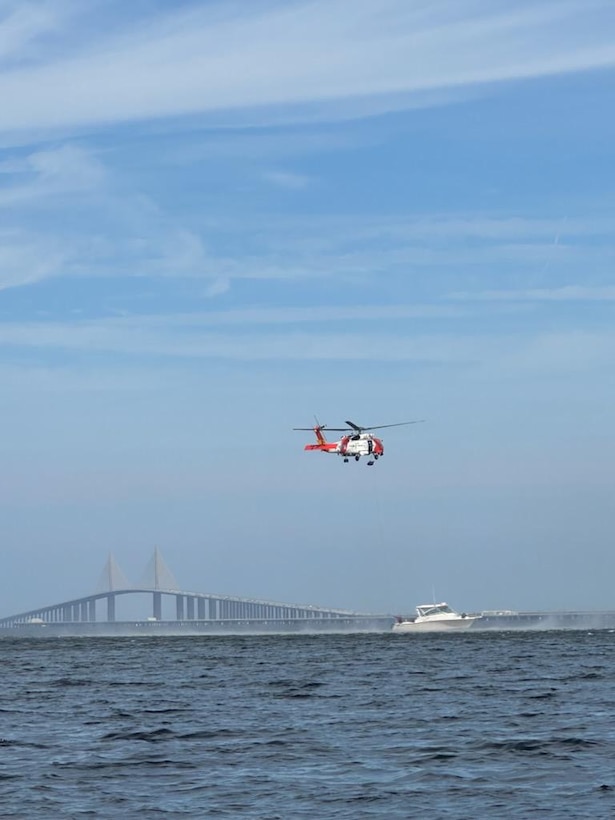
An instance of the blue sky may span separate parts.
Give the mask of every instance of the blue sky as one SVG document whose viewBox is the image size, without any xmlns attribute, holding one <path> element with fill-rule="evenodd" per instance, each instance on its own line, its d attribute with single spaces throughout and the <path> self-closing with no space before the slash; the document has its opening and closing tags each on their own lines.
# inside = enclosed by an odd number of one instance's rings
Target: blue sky
<svg viewBox="0 0 615 820">
<path fill-rule="evenodd" d="M 375 611 L 408 611 L 433 593 L 460 608 L 615 608 L 612 498 L 614 486 L 615 243 L 615 6 L 606 0 L 318 0 L 207 2 L 0 1 L 0 409 L 4 432 L 0 451 L 1 615 L 57 601 L 92 590 L 110 549 L 128 576 L 137 579 L 156 544 L 185 588 Z M 369 425 L 426 417 L 427 423 L 386 433 L 386 457 L 373 469 L 302 451 L 307 437 L 290 429 L 310 424 L 314 413 L 333 427 L 350 418 Z"/>
</svg>

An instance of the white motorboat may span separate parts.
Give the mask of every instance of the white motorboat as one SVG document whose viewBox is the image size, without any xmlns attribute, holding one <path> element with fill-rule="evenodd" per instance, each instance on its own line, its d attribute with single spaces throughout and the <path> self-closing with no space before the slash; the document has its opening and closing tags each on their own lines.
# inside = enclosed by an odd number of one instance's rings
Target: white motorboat
<svg viewBox="0 0 615 820">
<path fill-rule="evenodd" d="M 459 614 L 446 603 L 444 602 L 416 606 L 417 615 L 411 618 L 398 617 L 397 622 L 392 626 L 392 631 L 398 633 L 406 633 L 440 631 L 453 631 L 466 629 L 482 617 L 476 614 L 468 615 L 464 613 Z"/>
</svg>

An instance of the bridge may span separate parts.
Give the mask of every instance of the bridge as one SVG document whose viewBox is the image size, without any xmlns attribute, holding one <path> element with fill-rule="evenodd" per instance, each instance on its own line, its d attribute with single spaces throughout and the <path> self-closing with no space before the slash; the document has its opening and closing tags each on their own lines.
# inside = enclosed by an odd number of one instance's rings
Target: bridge
<svg viewBox="0 0 615 820">
<path fill-rule="evenodd" d="M 160 551 L 156 549 L 140 584 L 133 586 L 129 583 L 111 554 L 108 559 L 95 592 L 81 597 L 38 608 L 0 619 L 0 630 L 19 630 L 46 627 L 52 627 L 54 632 L 118 634 L 130 627 L 131 632 L 145 629 L 149 632 L 168 632 L 170 627 L 185 634 L 191 631 L 201 632 L 246 631 L 292 631 L 302 628 L 310 631 L 390 628 L 393 618 L 355 612 L 350 610 L 284 603 L 253 598 L 181 590 L 164 561 Z M 144 594 L 151 597 L 150 616 L 119 620 L 117 616 L 118 603 L 120 599 Z M 171 606 L 171 616 L 163 617 Z"/>
</svg>

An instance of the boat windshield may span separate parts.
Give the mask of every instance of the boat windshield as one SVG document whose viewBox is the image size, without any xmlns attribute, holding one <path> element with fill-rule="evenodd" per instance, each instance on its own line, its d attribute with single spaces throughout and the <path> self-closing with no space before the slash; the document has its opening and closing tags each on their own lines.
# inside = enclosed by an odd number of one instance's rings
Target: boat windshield
<svg viewBox="0 0 615 820">
<path fill-rule="evenodd" d="M 441 614 L 456 614 L 452 608 L 445 603 L 437 604 L 418 606 L 417 609 L 419 615 L 423 617 Z"/>
</svg>

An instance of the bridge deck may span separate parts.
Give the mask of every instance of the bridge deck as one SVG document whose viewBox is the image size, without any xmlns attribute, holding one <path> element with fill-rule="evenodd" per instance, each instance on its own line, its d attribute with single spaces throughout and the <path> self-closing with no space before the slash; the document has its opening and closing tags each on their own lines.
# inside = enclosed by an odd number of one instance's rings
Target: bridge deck
<svg viewBox="0 0 615 820">
<path fill-rule="evenodd" d="M 145 587 L 139 587 L 104 591 L 16 614 L 0 619 L 0 628 L 9 628 L 19 625 L 30 624 L 34 625 L 75 623 L 116 622 L 116 601 L 119 597 L 148 594 L 152 601 L 151 615 L 146 622 L 213 622 L 250 620 L 255 621 L 305 620 L 374 617 L 368 614 L 341 609 L 316 606 L 284 603 L 259 599 L 180 590 Z M 175 600 L 175 619 L 163 618 L 163 597 Z M 101 612 L 100 602 L 106 602 L 106 611 Z"/>
</svg>

